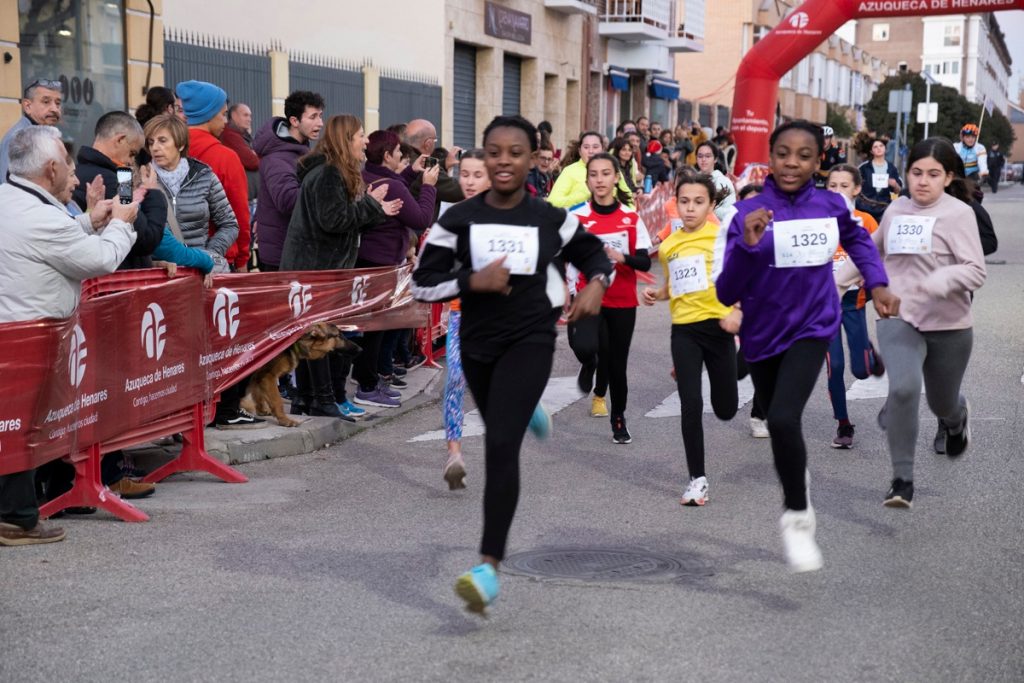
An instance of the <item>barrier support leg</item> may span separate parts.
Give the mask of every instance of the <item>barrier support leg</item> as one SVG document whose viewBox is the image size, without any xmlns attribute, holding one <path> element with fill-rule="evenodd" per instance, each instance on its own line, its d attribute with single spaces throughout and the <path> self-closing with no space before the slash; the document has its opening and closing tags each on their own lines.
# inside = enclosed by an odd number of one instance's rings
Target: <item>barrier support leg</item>
<svg viewBox="0 0 1024 683">
<path fill-rule="evenodd" d="M 433 333 L 435 326 L 440 319 L 442 305 L 432 303 L 428 317 L 428 324 L 425 331 L 423 349 L 423 353 L 426 359 L 424 366 L 430 368 L 439 369 L 441 366 L 436 362 L 435 355 L 433 348 L 434 337 Z M 435 313 L 437 319 L 435 321 Z"/>
<path fill-rule="evenodd" d="M 183 448 L 177 458 L 148 474 L 142 481 L 149 482 L 158 482 L 177 472 L 199 471 L 209 473 L 227 483 L 244 483 L 248 481 L 247 477 L 235 469 L 224 464 L 206 452 L 204 435 L 205 423 L 202 403 L 197 403 L 193 409 L 192 427 L 183 433 Z"/>
<path fill-rule="evenodd" d="M 144 522 L 150 520 L 147 515 L 109 490 L 101 481 L 101 453 L 99 444 L 94 444 L 84 452 L 88 455 L 73 463 L 76 474 L 71 490 L 40 507 L 40 516 L 46 518 L 70 507 L 95 507 L 105 510 L 121 520 L 129 522 Z"/>
</svg>

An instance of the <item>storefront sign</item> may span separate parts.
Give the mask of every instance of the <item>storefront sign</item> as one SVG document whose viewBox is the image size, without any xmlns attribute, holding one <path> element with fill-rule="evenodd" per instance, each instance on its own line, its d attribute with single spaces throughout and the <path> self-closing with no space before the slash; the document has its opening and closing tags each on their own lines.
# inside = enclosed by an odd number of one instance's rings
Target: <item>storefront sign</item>
<svg viewBox="0 0 1024 683">
<path fill-rule="evenodd" d="M 485 33 L 493 37 L 510 40 L 528 45 L 531 44 L 532 32 L 532 18 L 529 14 L 510 9 L 493 2 L 485 2 Z"/>
</svg>

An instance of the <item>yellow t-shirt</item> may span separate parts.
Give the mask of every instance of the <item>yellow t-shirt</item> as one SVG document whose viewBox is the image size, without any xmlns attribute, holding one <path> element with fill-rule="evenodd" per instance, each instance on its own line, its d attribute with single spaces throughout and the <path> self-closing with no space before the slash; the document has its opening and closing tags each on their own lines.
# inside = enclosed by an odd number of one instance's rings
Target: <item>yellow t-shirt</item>
<svg viewBox="0 0 1024 683">
<path fill-rule="evenodd" d="M 731 307 L 723 305 L 718 300 L 714 283 L 721 270 L 725 249 L 727 228 L 710 221 L 694 232 L 687 232 L 681 228 L 672 232 L 659 247 L 659 259 L 664 269 L 666 280 L 669 284 L 670 307 L 673 324 L 689 324 L 711 319 L 721 319 L 731 311 Z"/>
</svg>

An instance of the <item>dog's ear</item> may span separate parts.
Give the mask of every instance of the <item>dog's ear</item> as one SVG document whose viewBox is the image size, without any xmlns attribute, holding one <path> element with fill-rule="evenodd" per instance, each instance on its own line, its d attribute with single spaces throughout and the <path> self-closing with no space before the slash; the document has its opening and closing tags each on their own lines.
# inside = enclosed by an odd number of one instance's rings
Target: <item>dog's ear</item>
<svg viewBox="0 0 1024 683">
<path fill-rule="evenodd" d="M 329 337 L 326 332 L 322 323 L 316 323 L 309 328 L 306 333 L 311 339 L 323 339 Z"/>
</svg>

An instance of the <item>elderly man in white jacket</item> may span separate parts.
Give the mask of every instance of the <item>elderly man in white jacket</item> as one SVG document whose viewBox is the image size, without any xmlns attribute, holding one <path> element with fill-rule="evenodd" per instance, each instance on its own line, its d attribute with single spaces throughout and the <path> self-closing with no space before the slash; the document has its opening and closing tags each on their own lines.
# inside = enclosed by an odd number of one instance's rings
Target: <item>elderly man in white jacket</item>
<svg viewBox="0 0 1024 683">
<path fill-rule="evenodd" d="M 99 201 L 80 217 L 70 217 L 65 207 L 77 182 L 58 130 L 50 126 L 35 126 L 18 132 L 10 144 L 10 180 L 0 187 L 0 313 L 0 322 L 13 322 L 47 318 L 66 318 L 73 313 L 79 302 L 81 280 L 113 272 L 128 253 L 136 238 L 132 225 L 138 210 L 138 202 L 124 205 L 107 200 Z M 0 476 L 0 545 L 24 545 L 61 541 L 65 535 L 62 529 L 45 527 L 39 523 L 33 471 Z"/>
</svg>

